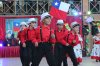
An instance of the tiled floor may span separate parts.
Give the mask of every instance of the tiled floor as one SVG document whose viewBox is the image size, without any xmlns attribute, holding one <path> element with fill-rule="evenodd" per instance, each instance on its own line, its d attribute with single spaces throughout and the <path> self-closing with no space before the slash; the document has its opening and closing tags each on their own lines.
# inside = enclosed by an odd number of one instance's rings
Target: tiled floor
<svg viewBox="0 0 100 66">
<path fill-rule="evenodd" d="M 21 63 L 19 58 L 0 58 L 0 66 L 21 66 Z M 100 66 L 100 62 L 95 62 L 95 60 L 91 60 L 90 58 L 86 57 L 84 59 L 83 57 L 83 62 L 78 66 Z M 40 66 L 48 66 L 48 65 L 45 58 L 43 58 L 40 64 Z M 69 66 L 73 66 L 72 63 L 68 57 L 68 62 Z"/>
</svg>

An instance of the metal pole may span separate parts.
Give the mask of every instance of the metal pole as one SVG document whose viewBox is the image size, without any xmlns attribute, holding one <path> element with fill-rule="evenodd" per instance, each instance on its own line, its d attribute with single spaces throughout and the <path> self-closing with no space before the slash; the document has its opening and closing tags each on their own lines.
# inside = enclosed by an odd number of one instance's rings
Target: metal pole
<svg viewBox="0 0 100 66">
<path fill-rule="evenodd" d="M 84 20 L 84 16 L 83 5 L 84 5 L 83 0 L 81 0 L 81 7 L 82 17 L 81 15 L 82 19 L 82 31 L 83 33 L 84 22 L 83 24 Z M 86 34 L 85 36 L 82 32 L 83 36 L 84 43 L 83 48 L 83 53 L 85 57 L 86 55 Z"/>
<path fill-rule="evenodd" d="M 39 15 L 39 7 L 38 9 L 39 0 L 37 0 L 37 11 L 36 9 L 37 15 Z"/>
<path fill-rule="evenodd" d="M 16 14 L 16 9 L 17 5 L 16 0 L 15 1 L 15 16 Z"/>
</svg>

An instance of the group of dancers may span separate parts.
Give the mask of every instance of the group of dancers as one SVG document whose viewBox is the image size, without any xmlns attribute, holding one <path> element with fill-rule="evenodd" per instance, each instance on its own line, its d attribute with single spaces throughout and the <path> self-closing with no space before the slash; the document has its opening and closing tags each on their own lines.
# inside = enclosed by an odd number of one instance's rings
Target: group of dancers
<svg viewBox="0 0 100 66">
<path fill-rule="evenodd" d="M 66 28 L 65 30 L 64 23 L 64 21 L 62 20 L 57 20 L 56 24 L 56 28 L 55 30 L 53 29 L 49 26 L 51 23 L 52 16 L 47 12 L 41 15 L 41 19 L 42 25 L 36 27 L 37 21 L 35 18 L 30 18 L 27 23 L 25 22 L 21 22 L 20 27 L 20 31 L 18 33 L 18 39 L 20 42 L 20 57 L 22 64 L 22 66 L 30 66 L 30 61 L 31 63 L 32 61 L 31 66 L 39 66 L 40 63 L 42 58 L 45 57 L 46 57 L 47 62 L 49 66 L 61 66 L 63 61 L 63 66 L 68 66 L 67 61 L 67 57 L 70 57 L 72 62 L 73 62 L 73 66 L 78 66 L 82 61 L 82 54 L 83 44 L 83 40 L 81 36 L 81 34 L 79 34 L 80 28 L 80 24 L 77 22 L 76 21 L 71 23 L 70 26 L 71 30 L 69 32 Z M 97 33 L 97 36 L 94 37 L 95 47 L 98 45 L 99 45 L 98 47 L 93 49 L 93 51 L 97 50 L 98 51 L 99 51 L 98 53 L 96 53 L 100 55 L 100 53 L 99 48 L 100 50 L 100 40 L 99 36 L 100 38 L 100 33 Z M 96 52 L 92 52 L 92 58 L 94 58 L 93 54 L 95 54 L 95 53 Z M 100 61 L 100 56 L 99 57 L 99 61 Z M 98 57 L 94 57 L 97 58 L 98 58 Z"/>
</svg>

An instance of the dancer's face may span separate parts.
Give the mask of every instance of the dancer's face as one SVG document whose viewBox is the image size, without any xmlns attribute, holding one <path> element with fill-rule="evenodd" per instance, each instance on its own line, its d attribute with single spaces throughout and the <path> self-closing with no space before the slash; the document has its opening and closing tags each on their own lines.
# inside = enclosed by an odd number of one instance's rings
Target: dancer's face
<svg viewBox="0 0 100 66">
<path fill-rule="evenodd" d="M 43 21 L 44 24 L 46 25 L 50 25 L 51 23 L 51 17 L 47 17 L 49 18 L 45 18 Z"/>
<path fill-rule="evenodd" d="M 25 26 L 27 25 L 21 25 L 21 29 L 23 30 L 28 27 Z"/>
<path fill-rule="evenodd" d="M 79 26 L 77 26 L 72 29 L 77 33 L 79 32 Z"/>
<path fill-rule="evenodd" d="M 36 22 L 31 22 L 30 25 L 32 27 L 36 26 Z"/>
<path fill-rule="evenodd" d="M 64 24 L 63 26 L 63 24 L 58 24 L 57 26 L 59 30 L 63 29 Z"/>
</svg>

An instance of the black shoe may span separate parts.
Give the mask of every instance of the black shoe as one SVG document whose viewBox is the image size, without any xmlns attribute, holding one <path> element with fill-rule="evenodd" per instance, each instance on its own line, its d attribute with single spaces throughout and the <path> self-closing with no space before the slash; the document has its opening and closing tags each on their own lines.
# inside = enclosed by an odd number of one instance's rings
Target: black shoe
<svg viewBox="0 0 100 66">
<path fill-rule="evenodd" d="M 95 61 L 98 62 L 98 60 Z"/>
<path fill-rule="evenodd" d="M 100 60 L 99 61 L 100 63 Z"/>
<path fill-rule="evenodd" d="M 77 64 L 80 65 L 79 61 Z"/>
</svg>

